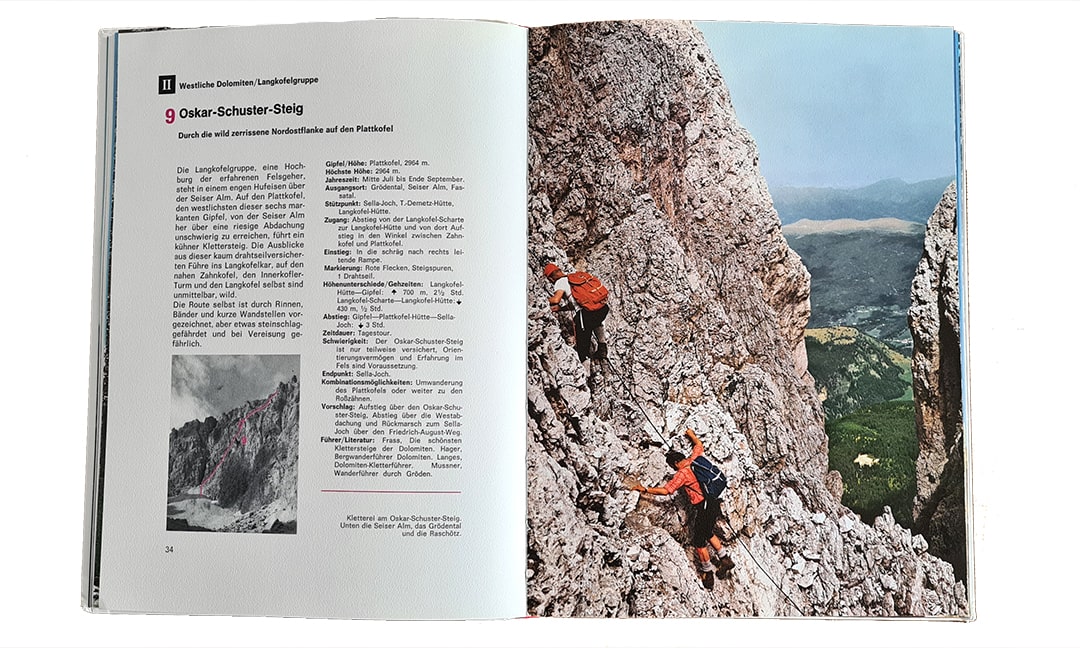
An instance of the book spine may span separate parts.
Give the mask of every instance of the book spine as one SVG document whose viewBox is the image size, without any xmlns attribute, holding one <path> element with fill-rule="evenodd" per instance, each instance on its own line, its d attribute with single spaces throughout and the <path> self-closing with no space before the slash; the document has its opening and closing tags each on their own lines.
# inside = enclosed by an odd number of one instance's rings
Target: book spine
<svg viewBox="0 0 1080 648">
<path fill-rule="evenodd" d="M 95 194 L 95 234 L 92 278 L 91 327 L 87 454 L 81 599 L 83 608 L 90 611 L 101 609 L 98 593 L 100 574 L 102 511 L 104 493 L 108 374 L 109 290 L 114 165 L 115 161 L 116 77 L 119 33 L 115 30 L 102 30 L 99 35 L 99 74 L 96 179 Z"/>
</svg>

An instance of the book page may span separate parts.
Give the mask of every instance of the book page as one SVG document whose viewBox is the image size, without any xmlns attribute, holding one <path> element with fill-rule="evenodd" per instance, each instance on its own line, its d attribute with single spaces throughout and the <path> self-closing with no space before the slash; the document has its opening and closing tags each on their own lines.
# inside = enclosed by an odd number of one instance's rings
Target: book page
<svg viewBox="0 0 1080 648">
<path fill-rule="evenodd" d="M 964 407 L 964 191 L 959 124 L 959 37 L 951 28 L 848 26 L 636 20 L 557 25 L 532 29 L 529 36 L 529 135 L 528 512 L 530 532 L 527 580 L 529 614 L 556 617 L 862 616 L 973 619 L 970 537 L 969 434 Z"/>
<path fill-rule="evenodd" d="M 496 23 L 382 21 L 378 22 L 112 33 L 107 38 L 100 298 L 101 345 L 95 398 L 96 438 L 92 440 L 91 539 L 87 559 L 87 604 L 100 610 L 213 614 L 403 618 L 508 617 L 524 614 L 524 381 L 525 29 Z"/>
</svg>

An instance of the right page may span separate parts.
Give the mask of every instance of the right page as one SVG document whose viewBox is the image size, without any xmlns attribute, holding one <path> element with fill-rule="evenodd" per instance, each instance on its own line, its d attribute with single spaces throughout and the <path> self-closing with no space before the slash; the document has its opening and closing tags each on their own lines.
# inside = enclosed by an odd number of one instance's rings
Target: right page
<svg viewBox="0 0 1080 648">
<path fill-rule="evenodd" d="M 959 36 L 950 29 L 637 21 L 564 25 L 530 30 L 528 420 L 528 611 L 538 616 L 898 616 L 973 619 L 965 433 Z"/>
</svg>

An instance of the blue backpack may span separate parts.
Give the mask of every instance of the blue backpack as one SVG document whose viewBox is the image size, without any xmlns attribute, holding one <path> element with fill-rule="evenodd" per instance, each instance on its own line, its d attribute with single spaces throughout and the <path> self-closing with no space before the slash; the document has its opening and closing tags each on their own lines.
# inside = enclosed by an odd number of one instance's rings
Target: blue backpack
<svg viewBox="0 0 1080 648">
<path fill-rule="evenodd" d="M 698 481 L 702 491 L 703 496 L 708 499 L 718 499 L 727 487 L 727 480 L 723 472 L 703 456 L 699 456 L 692 461 L 691 468 Z"/>
</svg>

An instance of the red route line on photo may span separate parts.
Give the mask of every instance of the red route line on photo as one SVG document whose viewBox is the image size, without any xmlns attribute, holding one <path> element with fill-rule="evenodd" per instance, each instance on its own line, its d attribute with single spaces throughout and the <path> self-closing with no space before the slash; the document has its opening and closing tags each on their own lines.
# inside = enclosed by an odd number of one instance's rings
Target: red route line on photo
<svg viewBox="0 0 1080 648">
<path fill-rule="evenodd" d="M 319 492 L 328 493 L 362 493 L 385 494 L 461 494 L 462 491 L 432 491 L 410 490 L 358 490 L 336 489 L 323 489 Z"/>
<path fill-rule="evenodd" d="M 244 426 L 249 418 L 267 407 L 278 393 L 276 390 L 268 398 L 264 403 L 253 410 L 243 417 L 239 423 L 237 432 L 230 441 L 220 460 L 210 474 L 200 483 L 199 490 L 199 495 L 202 496 L 204 487 L 212 478 L 216 472 L 221 466 L 234 444 L 237 438 L 241 436 Z M 241 443 L 246 445 L 246 436 Z"/>
</svg>

